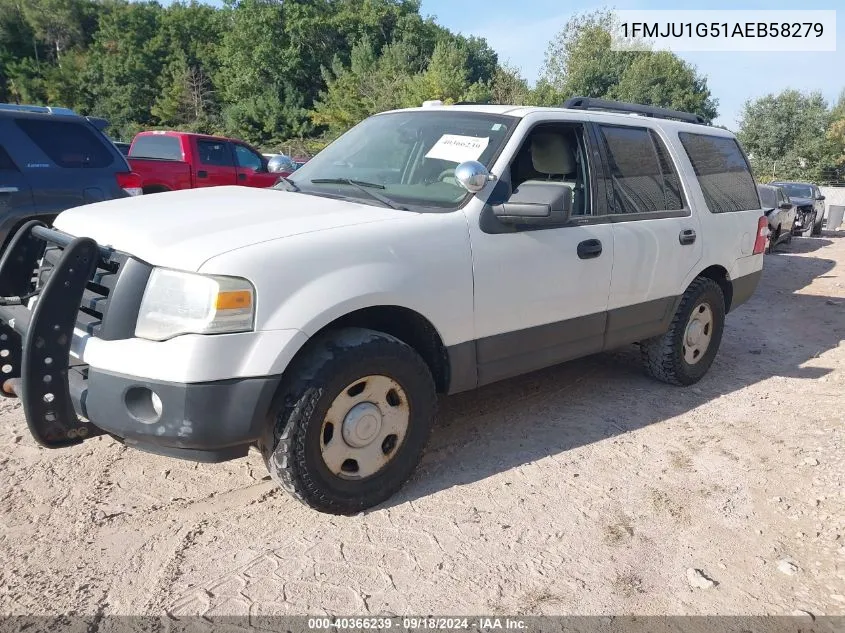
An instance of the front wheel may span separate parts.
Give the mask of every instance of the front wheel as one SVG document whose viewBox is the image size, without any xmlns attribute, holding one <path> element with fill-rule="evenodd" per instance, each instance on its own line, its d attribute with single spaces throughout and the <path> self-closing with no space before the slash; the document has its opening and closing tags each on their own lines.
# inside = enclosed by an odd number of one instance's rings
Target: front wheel
<svg viewBox="0 0 845 633">
<path fill-rule="evenodd" d="M 669 329 L 665 334 L 640 343 L 643 362 L 647 372 L 657 380 L 676 385 L 690 385 L 701 379 L 712 364 L 720 345 L 725 319 L 725 304 L 723 292 L 717 283 L 709 278 L 698 277 L 690 285 L 683 295 Z"/>
<path fill-rule="evenodd" d="M 814 236 L 820 236 L 822 231 L 823 223 L 823 217 L 818 219 L 818 222 L 813 224 L 812 233 L 810 233 Z"/>
<path fill-rule="evenodd" d="M 273 415 L 260 446 L 271 476 L 297 499 L 317 510 L 334 514 L 353 514 L 383 502 L 397 491 L 413 472 L 421 457 L 430 432 L 436 407 L 436 394 L 433 380 L 427 365 L 411 347 L 389 335 L 361 328 L 350 328 L 328 333 L 313 341 L 303 355 L 291 365 L 282 384 Z"/>
</svg>

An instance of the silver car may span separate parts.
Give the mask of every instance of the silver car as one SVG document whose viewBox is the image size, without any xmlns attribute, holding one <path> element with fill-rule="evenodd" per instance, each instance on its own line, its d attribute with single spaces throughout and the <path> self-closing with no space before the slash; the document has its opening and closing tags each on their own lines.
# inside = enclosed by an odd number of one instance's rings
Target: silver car
<svg viewBox="0 0 845 633">
<path fill-rule="evenodd" d="M 770 252 L 778 243 L 791 241 L 796 215 L 796 207 L 785 190 L 781 186 L 767 185 L 758 185 L 758 190 L 763 208 L 769 224 L 770 233 Z"/>
</svg>

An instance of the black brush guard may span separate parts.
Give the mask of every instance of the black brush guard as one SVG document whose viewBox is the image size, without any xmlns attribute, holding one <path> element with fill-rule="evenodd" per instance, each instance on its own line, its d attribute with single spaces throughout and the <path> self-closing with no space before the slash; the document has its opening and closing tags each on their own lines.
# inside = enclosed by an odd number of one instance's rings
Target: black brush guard
<svg viewBox="0 0 845 633">
<path fill-rule="evenodd" d="M 14 236 L 0 260 L 0 298 L 0 343 L 0 356 L 3 396 L 15 395 L 21 400 L 29 429 L 38 443 L 49 448 L 61 448 L 80 443 L 84 439 L 106 433 L 77 414 L 72 393 L 78 402 L 84 398 L 85 366 L 71 367 L 70 349 L 83 295 L 98 266 L 108 262 L 111 250 L 100 247 L 93 239 L 82 237 L 74 238 L 34 220 L 23 226 Z M 40 261 L 48 245 L 58 245 L 64 250 L 42 285 L 38 273 Z M 32 312 L 27 307 L 27 296 L 37 295 L 37 301 Z"/>
</svg>

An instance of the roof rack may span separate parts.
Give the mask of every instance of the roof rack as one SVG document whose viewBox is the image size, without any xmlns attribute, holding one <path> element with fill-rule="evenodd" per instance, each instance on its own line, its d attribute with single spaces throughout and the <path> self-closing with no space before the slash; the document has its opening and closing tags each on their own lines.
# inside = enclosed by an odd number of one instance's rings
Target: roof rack
<svg viewBox="0 0 845 633">
<path fill-rule="evenodd" d="M 44 106 L 24 104 L 16 104 L 0 103 L 0 110 L 51 114 L 72 115 L 78 114 L 73 110 L 68 108 L 60 107 Z"/>
<path fill-rule="evenodd" d="M 700 115 L 658 107 L 595 98 L 581 97 L 573 97 L 564 102 L 562 108 L 589 110 L 600 110 L 614 112 L 637 114 L 650 117 L 676 120 L 691 123 L 707 125 L 706 120 Z"/>
</svg>

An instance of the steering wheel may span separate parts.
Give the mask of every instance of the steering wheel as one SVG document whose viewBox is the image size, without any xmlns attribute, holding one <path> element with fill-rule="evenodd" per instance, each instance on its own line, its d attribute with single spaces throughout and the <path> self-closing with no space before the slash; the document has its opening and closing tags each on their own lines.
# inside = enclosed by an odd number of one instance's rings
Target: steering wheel
<svg viewBox="0 0 845 633">
<path fill-rule="evenodd" d="M 455 173 L 455 168 L 449 168 L 451 169 L 446 169 L 441 172 L 437 177 L 436 182 L 443 182 L 445 178 L 450 177 L 454 177 Z"/>
</svg>

